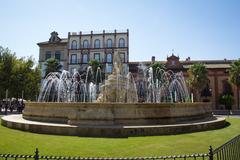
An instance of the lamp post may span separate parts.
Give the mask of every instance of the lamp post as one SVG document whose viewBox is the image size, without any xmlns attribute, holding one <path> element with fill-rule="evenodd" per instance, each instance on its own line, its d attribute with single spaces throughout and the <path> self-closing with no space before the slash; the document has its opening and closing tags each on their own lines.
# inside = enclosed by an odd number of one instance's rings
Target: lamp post
<svg viewBox="0 0 240 160">
<path fill-rule="evenodd" d="M 6 89 L 6 99 L 5 97 L 6 101 L 7 103 L 8 95 L 8 89 Z"/>
<path fill-rule="evenodd" d="M 22 97 L 21 97 L 23 101 L 24 91 L 22 89 Z"/>
</svg>

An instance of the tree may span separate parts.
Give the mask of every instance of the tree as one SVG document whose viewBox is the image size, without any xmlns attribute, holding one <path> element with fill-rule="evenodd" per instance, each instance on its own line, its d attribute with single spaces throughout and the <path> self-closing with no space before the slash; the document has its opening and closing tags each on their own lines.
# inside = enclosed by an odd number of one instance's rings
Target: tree
<svg viewBox="0 0 240 160">
<path fill-rule="evenodd" d="M 38 67 L 34 67 L 34 61 L 31 57 L 27 59 L 23 58 L 17 58 L 14 53 L 13 53 L 7 48 L 0 47 L 0 99 L 1 99 L 5 98 L 5 93 L 7 88 L 8 90 L 8 97 L 13 97 L 17 98 L 21 97 L 23 91 L 24 93 L 24 98 L 30 100 L 35 100 L 35 95 L 38 94 L 40 86 L 40 71 Z"/>
<path fill-rule="evenodd" d="M 238 109 L 240 108 L 239 103 L 239 95 L 240 79 L 240 60 L 236 61 L 231 64 L 230 65 L 229 73 L 230 75 L 230 82 L 231 82 L 237 86 L 237 101 Z"/>
<path fill-rule="evenodd" d="M 162 69 L 165 70 L 166 69 L 164 64 L 163 64 L 158 61 L 157 61 L 153 63 L 149 66 L 152 67 L 153 71 L 153 77 L 154 83 L 158 77 L 157 72 Z"/>
<path fill-rule="evenodd" d="M 41 75 L 39 67 L 34 67 L 34 61 L 31 57 L 27 59 L 19 59 L 14 67 L 12 78 L 14 88 L 15 92 L 14 91 L 13 96 L 17 98 L 21 97 L 22 91 L 24 94 L 24 98 L 27 99 L 31 100 L 35 100 L 40 88 L 40 85 Z"/>
<path fill-rule="evenodd" d="M 226 106 L 225 107 L 229 112 L 228 113 L 229 115 L 232 108 L 233 100 L 233 96 L 229 94 L 221 94 L 220 97 L 219 101 L 221 105 L 222 104 Z"/>
<path fill-rule="evenodd" d="M 100 78 L 105 77 L 101 75 L 103 75 L 102 70 L 101 71 L 102 65 L 98 62 L 100 61 L 95 60 L 91 60 L 90 59 L 89 64 L 92 68 L 93 73 L 91 74 L 93 74 L 92 81 L 95 81 L 95 83 L 99 83 L 103 80 Z M 99 69 L 100 72 L 98 74 L 98 70 L 100 67 L 100 71 Z"/>
<path fill-rule="evenodd" d="M 45 77 L 51 72 L 60 72 L 60 71 L 62 67 L 62 66 L 57 59 L 53 58 L 50 58 L 46 61 L 45 66 L 46 64 Z"/>
<path fill-rule="evenodd" d="M 13 71 L 14 66 L 16 62 L 16 58 L 17 59 L 14 53 L 10 53 L 12 52 L 7 48 L 0 47 L 0 76 L 0 95 L 1 99 L 4 98 L 5 98 L 5 93 L 8 88 L 8 92 L 10 96 L 14 91 L 15 90 L 11 89 L 13 87 L 12 82 L 12 78 L 11 78 Z"/>
<path fill-rule="evenodd" d="M 206 68 L 204 65 L 205 64 L 197 63 L 195 64 L 194 64 L 190 67 L 188 71 L 189 77 L 188 82 L 189 84 L 196 96 L 195 96 L 197 101 L 199 101 L 200 97 L 200 93 L 205 87 L 208 81 L 207 69 Z"/>
</svg>

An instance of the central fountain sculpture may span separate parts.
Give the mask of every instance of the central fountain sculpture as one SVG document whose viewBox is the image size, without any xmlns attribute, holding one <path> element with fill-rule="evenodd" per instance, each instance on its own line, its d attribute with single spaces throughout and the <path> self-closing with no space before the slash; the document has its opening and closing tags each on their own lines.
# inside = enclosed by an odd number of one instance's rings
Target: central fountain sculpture
<svg viewBox="0 0 240 160">
<path fill-rule="evenodd" d="M 96 74 L 96 80 L 90 80 L 93 71 L 89 66 L 87 72 L 84 78 L 75 70 L 72 76 L 69 72 L 65 71 L 61 73 L 50 73 L 43 82 L 38 102 L 27 102 L 22 117 L 23 122 L 13 121 L 3 117 L 2 124 L 8 127 L 40 133 L 68 135 L 88 136 L 99 137 L 119 137 L 174 134 L 213 129 L 220 128 L 225 125 L 225 119 L 221 118 L 217 118 L 212 115 L 212 109 L 210 103 L 189 102 L 190 98 L 182 73 L 174 73 L 170 71 L 167 72 L 161 69 L 157 69 L 154 76 L 152 67 L 148 69 L 142 65 L 139 65 L 139 75 L 135 81 L 131 73 L 125 74 L 119 56 L 115 53 L 113 71 L 102 85 L 102 78 L 97 75 L 101 75 L 99 67 Z"/>
<path fill-rule="evenodd" d="M 138 98 L 136 85 L 133 77 L 131 73 L 129 72 L 126 77 L 123 73 L 123 68 L 120 61 L 119 62 L 120 58 L 116 55 L 114 55 L 114 65 L 112 74 L 109 75 L 107 80 L 106 80 L 104 85 L 101 86 L 101 92 L 97 100 L 98 103 L 108 102 L 123 103 L 136 103 L 138 102 Z"/>
</svg>

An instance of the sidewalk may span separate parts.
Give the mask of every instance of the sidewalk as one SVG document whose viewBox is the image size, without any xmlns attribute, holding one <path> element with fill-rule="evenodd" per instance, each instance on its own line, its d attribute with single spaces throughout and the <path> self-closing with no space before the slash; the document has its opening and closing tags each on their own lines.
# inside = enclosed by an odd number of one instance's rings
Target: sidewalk
<svg viewBox="0 0 240 160">
<path fill-rule="evenodd" d="M 229 113 L 229 111 L 227 110 L 214 110 L 213 113 L 215 115 L 228 115 Z M 231 115 L 235 115 L 240 116 L 240 110 L 231 110 L 230 116 Z"/>
</svg>

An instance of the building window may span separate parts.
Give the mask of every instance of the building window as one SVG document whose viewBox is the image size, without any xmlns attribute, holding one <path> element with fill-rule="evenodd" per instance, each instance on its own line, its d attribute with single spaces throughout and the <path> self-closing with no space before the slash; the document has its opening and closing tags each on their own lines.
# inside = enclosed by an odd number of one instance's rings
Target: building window
<svg viewBox="0 0 240 160">
<path fill-rule="evenodd" d="M 94 53 L 94 59 L 99 62 L 100 62 L 100 53 Z"/>
<path fill-rule="evenodd" d="M 77 64 L 77 54 L 72 54 L 71 57 L 71 62 L 69 63 L 73 64 Z"/>
<path fill-rule="evenodd" d="M 125 53 L 120 53 L 120 56 L 121 62 L 125 62 Z"/>
<path fill-rule="evenodd" d="M 73 40 L 71 44 L 71 49 L 77 49 L 77 41 L 75 40 Z"/>
<path fill-rule="evenodd" d="M 119 46 L 120 48 L 124 48 L 125 46 L 125 40 L 122 38 L 120 38 L 119 41 Z"/>
<path fill-rule="evenodd" d="M 51 58 L 51 51 L 47 51 L 45 55 L 45 60 L 46 60 L 50 58 Z"/>
<path fill-rule="evenodd" d="M 112 41 L 113 40 L 109 39 L 107 41 L 107 48 L 112 48 Z"/>
<path fill-rule="evenodd" d="M 58 59 L 56 60 L 61 61 L 61 52 L 60 51 L 56 51 L 55 54 L 55 59 Z"/>
<path fill-rule="evenodd" d="M 82 61 L 82 63 L 88 63 L 88 54 L 83 54 Z"/>
<path fill-rule="evenodd" d="M 88 40 L 84 40 L 83 43 L 83 48 L 88 48 L 89 44 L 88 46 Z"/>
<path fill-rule="evenodd" d="M 106 73 L 112 73 L 112 64 L 107 64 L 106 67 Z"/>
<path fill-rule="evenodd" d="M 100 48 L 100 40 L 98 39 L 96 39 L 94 43 L 94 48 Z"/>
<path fill-rule="evenodd" d="M 108 63 L 112 63 L 112 54 L 110 53 L 108 53 L 106 57 L 106 62 Z"/>
<path fill-rule="evenodd" d="M 172 66 L 175 66 L 176 65 L 176 61 L 174 60 L 172 60 L 171 63 Z"/>
</svg>

